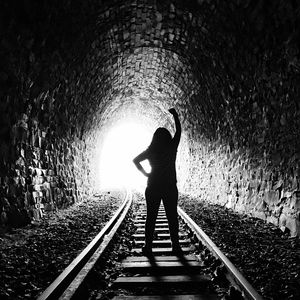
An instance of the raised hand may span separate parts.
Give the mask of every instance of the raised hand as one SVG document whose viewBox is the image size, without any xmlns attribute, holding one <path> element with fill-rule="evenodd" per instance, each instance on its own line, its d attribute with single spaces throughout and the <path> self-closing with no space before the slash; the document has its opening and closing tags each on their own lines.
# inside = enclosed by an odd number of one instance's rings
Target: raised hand
<svg viewBox="0 0 300 300">
<path fill-rule="evenodd" d="M 179 115 L 178 114 L 175 109 L 176 108 L 172 108 L 168 110 L 173 116 L 175 115 Z"/>
</svg>

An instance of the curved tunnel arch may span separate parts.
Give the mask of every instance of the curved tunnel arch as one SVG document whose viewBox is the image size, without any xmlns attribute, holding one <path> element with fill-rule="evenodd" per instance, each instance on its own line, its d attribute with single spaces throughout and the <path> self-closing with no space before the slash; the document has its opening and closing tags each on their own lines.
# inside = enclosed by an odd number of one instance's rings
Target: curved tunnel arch
<svg viewBox="0 0 300 300">
<path fill-rule="evenodd" d="M 35 202 L 65 206 L 88 195 L 95 184 L 94 162 L 97 152 L 95 148 L 104 133 L 120 120 L 138 118 L 152 128 L 162 123 L 172 130 L 172 122 L 165 110 L 174 105 L 178 110 L 183 122 L 184 136 L 182 147 L 182 192 L 199 195 L 205 200 L 221 204 L 280 225 L 285 224 L 295 233 L 299 233 L 299 208 L 277 213 L 276 204 L 282 209 L 297 201 L 299 185 L 299 67 L 296 6 L 294 2 L 277 0 L 268 7 L 257 1 L 167 1 L 93 1 L 74 2 L 65 0 L 48 3 L 27 1 L 5 4 L 2 11 L 4 30 L 1 41 L 1 124 L 1 210 L 8 210 L 16 204 L 33 216 Z M 13 193 L 17 186 L 19 193 Z"/>
</svg>

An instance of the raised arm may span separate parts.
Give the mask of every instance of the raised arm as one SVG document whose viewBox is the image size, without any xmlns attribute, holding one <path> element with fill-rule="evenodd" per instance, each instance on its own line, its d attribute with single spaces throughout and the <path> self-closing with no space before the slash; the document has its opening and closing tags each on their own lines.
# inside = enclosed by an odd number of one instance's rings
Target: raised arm
<svg viewBox="0 0 300 300">
<path fill-rule="evenodd" d="M 133 163 L 135 164 L 137 168 L 144 176 L 149 177 L 150 174 L 146 172 L 144 168 L 143 167 L 140 162 L 145 160 L 149 157 L 148 156 L 147 150 L 141 153 L 136 157 L 133 159 Z"/>
<path fill-rule="evenodd" d="M 176 146 L 178 146 L 180 140 L 181 134 L 181 126 L 177 111 L 173 108 L 169 109 L 169 111 L 173 116 L 175 123 L 176 131 L 173 139 Z"/>
</svg>

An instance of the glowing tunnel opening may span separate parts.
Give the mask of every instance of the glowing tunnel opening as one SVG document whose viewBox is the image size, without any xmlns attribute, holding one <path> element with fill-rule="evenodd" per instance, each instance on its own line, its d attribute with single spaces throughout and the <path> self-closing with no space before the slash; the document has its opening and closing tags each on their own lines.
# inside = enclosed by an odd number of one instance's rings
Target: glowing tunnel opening
<svg viewBox="0 0 300 300">
<path fill-rule="evenodd" d="M 98 157 L 98 160 L 96 168 L 97 172 L 97 176 L 98 188 L 103 189 L 118 187 L 127 187 L 139 189 L 142 189 L 146 186 L 147 178 L 138 171 L 133 162 L 133 158 L 146 149 L 150 143 L 153 133 L 150 129 L 140 122 L 130 121 L 119 123 L 106 132 L 104 137 Z M 147 160 L 143 164 L 143 165 L 147 171 L 150 171 L 150 166 Z"/>
</svg>

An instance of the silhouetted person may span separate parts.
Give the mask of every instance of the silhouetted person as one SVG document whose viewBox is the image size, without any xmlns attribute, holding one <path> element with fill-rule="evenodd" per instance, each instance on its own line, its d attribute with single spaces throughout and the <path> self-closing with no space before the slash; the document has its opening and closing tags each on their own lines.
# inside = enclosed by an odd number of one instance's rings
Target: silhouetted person
<svg viewBox="0 0 300 300">
<path fill-rule="evenodd" d="M 145 255 L 151 255 L 152 251 L 152 244 L 156 220 L 161 200 L 163 201 L 168 221 L 170 234 L 172 243 L 172 249 L 175 254 L 183 254 L 179 244 L 178 231 L 177 205 L 178 201 L 178 194 L 175 163 L 176 159 L 177 150 L 181 135 L 181 127 L 177 112 L 174 108 L 173 108 L 168 111 L 173 115 L 176 128 L 176 132 L 173 139 L 170 133 L 166 128 L 158 128 L 154 134 L 150 146 L 143 152 L 136 157 L 133 161 L 138 169 L 140 171 L 148 178 L 147 187 L 145 193 L 147 208 L 147 215 L 145 229 L 145 244 L 142 250 Z M 146 160 L 147 158 L 151 167 L 151 173 L 147 173 L 140 162 Z"/>
</svg>

